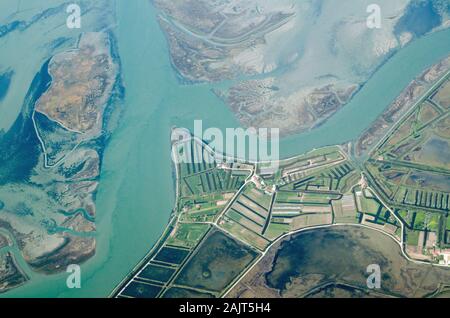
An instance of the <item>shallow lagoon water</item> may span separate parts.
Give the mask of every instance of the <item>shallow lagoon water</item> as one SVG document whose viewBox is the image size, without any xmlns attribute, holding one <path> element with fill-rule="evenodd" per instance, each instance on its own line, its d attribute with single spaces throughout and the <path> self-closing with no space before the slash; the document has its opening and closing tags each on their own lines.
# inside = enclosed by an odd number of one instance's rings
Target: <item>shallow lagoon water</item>
<svg viewBox="0 0 450 318">
<path fill-rule="evenodd" d="M 179 83 L 171 66 L 166 42 L 157 22 L 155 9 L 151 7 L 150 0 L 137 1 L 119 1 L 117 9 L 118 22 L 117 33 L 119 49 L 123 70 L 123 80 L 126 88 L 125 107 L 120 123 L 105 151 L 99 192 L 97 198 L 97 254 L 82 266 L 82 288 L 70 290 L 66 286 L 66 273 L 49 276 L 34 274 L 30 283 L 9 293 L 4 296 L 77 297 L 98 297 L 107 296 L 149 250 L 159 237 L 168 221 L 175 200 L 173 174 L 170 153 L 170 130 L 172 126 L 192 128 L 194 120 L 203 119 L 203 128 L 212 127 L 225 128 L 239 125 L 223 103 L 214 96 L 209 85 L 185 86 Z M 281 153 L 284 157 L 304 152 L 316 147 L 339 143 L 356 138 L 389 104 L 416 75 L 450 53 L 450 29 L 423 38 L 413 43 L 389 60 L 368 82 L 349 104 L 330 120 L 319 128 L 307 133 L 281 140 Z"/>
<path fill-rule="evenodd" d="M 8 91 L 13 73 L 12 71 L 9 71 L 2 74 L 0 74 L 0 101 L 5 97 Z"/>
</svg>

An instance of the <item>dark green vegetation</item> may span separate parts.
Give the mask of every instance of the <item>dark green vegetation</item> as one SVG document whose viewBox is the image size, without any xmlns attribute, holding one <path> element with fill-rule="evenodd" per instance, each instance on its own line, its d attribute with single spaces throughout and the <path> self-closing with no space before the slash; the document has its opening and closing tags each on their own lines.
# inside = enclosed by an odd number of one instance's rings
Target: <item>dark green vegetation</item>
<svg viewBox="0 0 450 318">
<path fill-rule="evenodd" d="M 419 265 L 406 260 L 402 254 L 399 246 L 395 241 L 383 234 L 369 229 L 342 226 L 338 228 L 316 230 L 295 235 L 282 242 L 279 248 L 274 250 L 259 262 L 257 266 L 236 287 L 229 296 L 233 297 L 238 295 L 251 296 L 266 296 L 269 287 L 272 292 L 271 296 L 296 297 L 320 296 L 327 297 L 327 293 L 321 289 L 337 288 L 345 289 L 349 296 L 367 297 L 390 296 L 423 297 L 441 289 L 441 283 L 450 282 L 450 271 L 429 265 Z M 376 294 L 370 294 L 366 282 L 368 275 L 366 269 L 371 264 L 379 264 L 381 271 L 381 290 L 376 290 Z"/>
<path fill-rule="evenodd" d="M 141 282 L 133 281 L 126 287 L 122 295 L 123 296 L 133 297 L 138 298 L 152 298 L 156 297 L 161 289 L 161 287 Z"/>
<path fill-rule="evenodd" d="M 266 274 L 266 279 L 269 287 L 279 290 L 283 294 L 290 288 L 289 284 L 296 277 L 306 276 L 308 273 L 315 272 L 325 276 L 325 280 L 330 279 L 334 273 L 341 273 L 339 276 L 343 277 L 355 275 L 358 279 L 356 281 L 360 286 L 365 285 L 365 280 L 364 269 L 369 264 L 378 264 L 383 267 L 388 265 L 387 260 L 383 258 L 381 253 L 377 254 L 364 246 L 360 251 L 356 251 L 361 247 L 361 242 L 356 242 L 345 238 L 350 234 L 333 230 L 322 230 L 293 236 L 290 240 L 283 242 L 275 258 L 272 270 Z M 312 267 L 316 267 L 315 271 Z"/>
<path fill-rule="evenodd" d="M 196 196 L 218 192 L 236 191 L 244 182 L 246 175 L 238 172 L 227 171 L 217 168 L 218 163 L 213 155 L 205 148 L 205 144 L 192 140 L 179 145 L 178 149 L 178 153 L 181 162 L 178 165 L 181 178 L 180 183 L 182 197 Z M 183 160 L 187 163 L 182 162 Z"/>
<path fill-rule="evenodd" d="M 150 257 L 150 261 L 139 270 L 130 283 L 119 290 L 118 296 L 142 298 L 153 297 L 216 297 L 246 268 L 254 261 L 258 253 L 247 246 L 242 244 L 220 231 L 216 230 L 210 232 L 200 245 L 192 251 L 188 259 L 185 258 L 189 252 L 188 250 L 167 246 L 162 247 L 155 257 Z"/>
<path fill-rule="evenodd" d="M 163 298 L 214 298 L 214 295 L 200 292 L 193 290 L 182 288 L 173 287 L 169 289 L 164 293 Z"/>
<path fill-rule="evenodd" d="M 165 247 L 155 256 L 155 260 L 161 262 L 175 264 L 179 264 L 185 259 L 188 254 L 188 250 L 181 249 L 168 247 Z"/>
<path fill-rule="evenodd" d="M 220 292 L 232 282 L 234 278 L 246 268 L 256 257 L 257 253 L 251 249 L 219 231 L 215 231 L 207 237 L 200 247 L 195 253 L 190 261 L 188 262 L 175 281 L 176 285 L 188 286 L 199 289 Z"/>
<path fill-rule="evenodd" d="M 169 280 L 172 276 L 175 271 L 175 270 L 169 267 L 165 267 L 157 265 L 149 264 L 142 271 L 139 275 L 143 278 L 155 281 L 161 281 L 165 282 Z"/>
</svg>

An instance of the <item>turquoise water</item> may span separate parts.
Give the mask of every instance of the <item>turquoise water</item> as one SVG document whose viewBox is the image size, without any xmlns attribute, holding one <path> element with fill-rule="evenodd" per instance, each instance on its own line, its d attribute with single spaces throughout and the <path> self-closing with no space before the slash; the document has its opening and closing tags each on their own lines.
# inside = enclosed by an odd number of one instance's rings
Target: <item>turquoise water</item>
<svg viewBox="0 0 450 318">
<path fill-rule="evenodd" d="M 5 97 L 10 85 L 11 79 L 12 75 L 13 77 L 13 73 L 14 72 L 11 71 L 0 74 L 0 102 Z"/>
<path fill-rule="evenodd" d="M 97 199 L 97 254 L 82 266 L 82 289 L 68 290 L 65 283 L 66 273 L 49 276 L 34 274 L 30 283 L 7 294 L 6 296 L 77 297 L 102 297 L 107 295 L 149 250 L 162 232 L 169 219 L 175 198 L 172 166 L 170 156 L 170 127 L 175 126 L 192 128 L 194 120 L 203 118 L 203 126 L 225 128 L 239 126 L 223 103 L 216 98 L 209 85 L 186 86 L 180 85 L 171 67 L 166 41 L 156 20 L 156 13 L 148 1 L 118 1 L 118 16 L 117 35 L 120 55 L 123 68 L 123 80 L 126 88 L 125 107 L 120 123 L 105 151 L 100 187 Z M 450 29 L 418 40 L 395 56 L 381 68 L 357 95 L 352 102 L 324 125 L 311 132 L 291 137 L 281 141 L 281 155 L 287 156 L 307 151 L 315 147 L 345 142 L 358 136 L 402 90 L 418 73 L 450 53 Z"/>
</svg>

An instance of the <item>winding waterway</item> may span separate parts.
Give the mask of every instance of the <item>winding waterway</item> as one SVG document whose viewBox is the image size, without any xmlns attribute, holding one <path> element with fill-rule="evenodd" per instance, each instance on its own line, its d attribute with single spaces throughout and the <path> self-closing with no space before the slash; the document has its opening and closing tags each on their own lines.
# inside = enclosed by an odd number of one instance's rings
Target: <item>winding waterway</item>
<svg viewBox="0 0 450 318">
<path fill-rule="evenodd" d="M 184 86 L 179 83 L 171 67 L 166 40 L 157 22 L 156 11 L 147 0 L 129 1 L 118 1 L 117 14 L 118 22 L 116 31 L 123 70 L 123 81 L 126 88 L 125 107 L 120 123 L 105 151 L 99 192 L 97 198 L 97 254 L 82 266 L 82 288 L 70 290 L 66 286 L 66 273 L 48 276 L 33 273 L 26 267 L 27 272 L 32 276 L 32 281 L 5 296 L 78 297 L 102 297 L 108 295 L 150 249 L 166 226 L 174 203 L 174 189 L 173 174 L 170 156 L 170 130 L 172 126 L 192 128 L 194 120 L 202 118 L 204 128 L 211 127 L 225 128 L 239 125 L 224 104 L 214 96 L 209 85 Z M 283 157 L 289 156 L 327 145 L 340 143 L 356 138 L 408 84 L 416 76 L 427 67 L 437 62 L 450 53 L 450 29 L 421 38 L 405 48 L 384 64 L 347 106 L 322 126 L 310 132 L 281 140 L 280 151 Z"/>
</svg>

